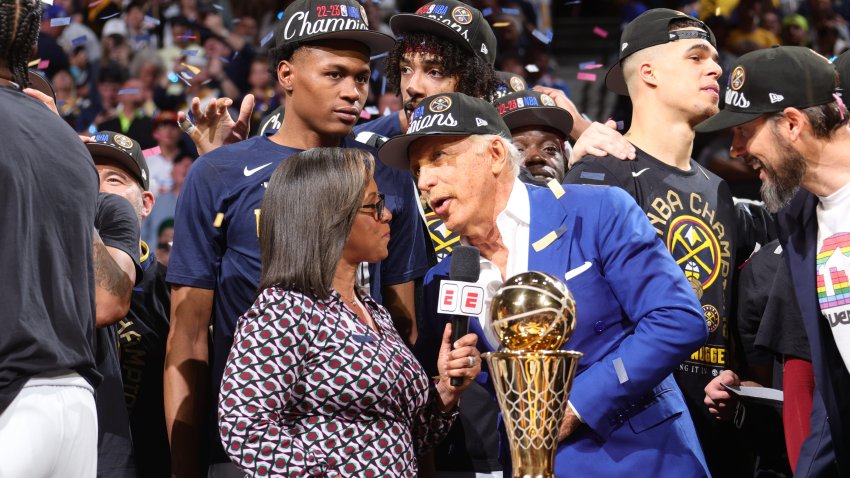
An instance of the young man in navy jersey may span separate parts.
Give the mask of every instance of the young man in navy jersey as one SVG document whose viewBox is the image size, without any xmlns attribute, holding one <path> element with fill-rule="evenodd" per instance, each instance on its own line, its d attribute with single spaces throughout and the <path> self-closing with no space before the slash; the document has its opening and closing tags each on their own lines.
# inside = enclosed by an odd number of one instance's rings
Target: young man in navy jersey
<svg viewBox="0 0 850 478">
<path fill-rule="evenodd" d="M 276 46 L 271 52 L 277 66 L 277 78 L 286 95 L 287 110 L 279 130 L 270 136 L 260 136 L 217 149 L 197 160 L 188 176 L 177 205 L 174 244 L 167 277 L 172 286 L 172 321 L 166 357 L 165 380 L 166 420 L 172 447 L 173 472 L 178 476 L 199 475 L 199 452 L 211 465 L 211 476 L 225 476 L 234 470 L 208 426 L 201 441 L 201 422 L 214 427 L 214 413 L 223 367 L 232 343 L 236 319 L 250 306 L 256 293 L 260 270 L 258 223 L 265 186 L 278 164 L 288 156 L 310 148 L 324 146 L 366 147 L 348 137 L 359 116 L 367 96 L 370 56 L 386 51 L 393 43 L 392 37 L 368 30 L 362 7 L 354 0 L 332 2 L 300 0 L 289 5 L 275 31 Z M 393 214 L 389 257 L 382 263 L 370 267 L 372 297 L 381 298 L 381 285 L 404 285 L 423 275 L 428 266 L 416 203 L 415 189 L 408 173 L 378 167 L 375 178 Z M 212 354 L 208 348 L 208 326 L 213 323 Z"/>
</svg>

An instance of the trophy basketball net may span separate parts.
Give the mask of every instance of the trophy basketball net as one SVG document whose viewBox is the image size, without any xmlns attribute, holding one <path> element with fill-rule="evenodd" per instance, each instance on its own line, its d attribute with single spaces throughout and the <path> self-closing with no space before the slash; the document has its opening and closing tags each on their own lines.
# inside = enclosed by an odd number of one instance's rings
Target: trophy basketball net
<svg viewBox="0 0 850 478">
<path fill-rule="evenodd" d="M 560 427 L 563 421 L 578 361 L 582 354 L 578 352 L 559 350 L 573 334 L 575 323 L 575 302 L 566 285 L 557 278 L 548 274 L 533 271 L 518 274 L 504 282 L 491 302 L 491 329 L 503 347 L 503 351 L 484 354 L 488 364 L 510 443 L 513 477 L 518 478 L 550 478 L 554 476 L 554 460 Z"/>
</svg>

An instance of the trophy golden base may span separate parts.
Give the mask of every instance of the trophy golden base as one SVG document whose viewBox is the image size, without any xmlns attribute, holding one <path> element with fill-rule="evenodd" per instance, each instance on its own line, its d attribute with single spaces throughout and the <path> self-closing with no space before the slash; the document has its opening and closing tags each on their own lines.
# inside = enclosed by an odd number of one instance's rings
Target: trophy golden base
<svg viewBox="0 0 850 478">
<path fill-rule="evenodd" d="M 491 377 L 507 431 L 511 452 L 513 476 L 517 478 L 554 478 L 554 460 L 560 426 L 563 421 L 578 362 L 582 354 L 574 351 L 544 351 L 508 351 L 483 354 L 491 370 Z"/>
</svg>

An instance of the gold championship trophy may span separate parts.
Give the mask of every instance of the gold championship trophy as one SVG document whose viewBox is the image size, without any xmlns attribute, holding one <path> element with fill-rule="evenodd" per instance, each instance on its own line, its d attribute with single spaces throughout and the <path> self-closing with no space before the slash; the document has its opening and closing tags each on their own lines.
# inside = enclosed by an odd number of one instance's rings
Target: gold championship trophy
<svg viewBox="0 0 850 478">
<path fill-rule="evenodd" d="M 503 347 L 503 351 L 483 354 L 488 364 L 510 443 L 513 478 L 554 478 L 554 460 L 560 427 L 563 421 L 578 361 L 582 354 L 578 352 L 559 350 L 573 334 L 575 323 L 575 302 L 566 285 L 557 278 L 548 274 L 533 271 L 518 274 L 505 281 L 493 299 L 491 307 L 491 328 Z"/>
</svg>

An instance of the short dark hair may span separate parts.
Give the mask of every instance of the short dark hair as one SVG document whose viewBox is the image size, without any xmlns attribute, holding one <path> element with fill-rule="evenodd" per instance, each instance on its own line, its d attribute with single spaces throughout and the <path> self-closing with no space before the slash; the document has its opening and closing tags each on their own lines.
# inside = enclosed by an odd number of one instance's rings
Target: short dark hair
<svg viewBox="0 0 850 478">
<path fill-rule="evenodd" d="M 432 55 L 441 61 L 446 74 L 457 77 L 458 81 L 455 91 L 491 102 L 496 96 L 498 84 L 493 67 L 482 60 L 477 56 L 456 43 L 428 33 L 415 32 L 406 35 L 396 42 L 388 54 L 386 61 L 387 82 L 396 94 L 401 94 L 401 80 L 400 63 L 405 53 L 410 52 L 418 52 Z"/>
<path fill-rule="evenodd" d="M 262 203 L 259 236 L 262 267 L 258 292 L 276 286 L 323 298 L 329 297 L 334 274 L 358 211 L 362 205 L 363 195 L 374 170 L 374 160 L 369 153 L 358 149 L 328 148 L 314 148 L 289 157 L 280 164 L 272 175 Z"/>
<path fill-rule="evenodd" d="M 274 79 L 274 84 L 278 84 L 278 76 L 277 69 L 279 64 L 283 61 L 287 61 L 291 60 L 292 56 L 297 49 L 304 45 L 302 42 L 288 42 L 272 48 L 268 50 L 269 66 L 269 71 Z"/>
<path fill-rule="evenodd" d="M 28 72 L 28 63 L 29 55 L 36 43 L 42 19 L 42 6 L 40 0 L 0 0 L 0 57 L 5 65 L 12 73 L 15 81 L 22 88 L 29 87 Z"/>
<path fill-rule="evenodd" d="M 835 132 L 848 125 L 848 113 L 845 106 L 839 106 L 837 102 L 832 102 L 825 104 L 799 109 L 807 118 L 811 126 L 813 134 L 817 139 L 829 140 Z M 778 112 L 771 115 L 770 119 L 776 120 L 784 116 L 784 112 Z"/>
</svg>

